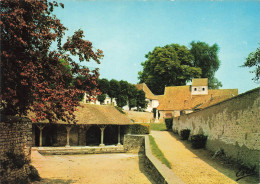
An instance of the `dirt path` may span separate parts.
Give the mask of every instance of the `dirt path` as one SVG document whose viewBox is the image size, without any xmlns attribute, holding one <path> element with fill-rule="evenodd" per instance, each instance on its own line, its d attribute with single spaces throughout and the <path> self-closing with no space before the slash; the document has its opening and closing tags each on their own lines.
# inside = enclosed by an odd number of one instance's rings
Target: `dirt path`
<svg viewBox="0 0 260 184">
<path fill-rule="evenodd" d="M 154 182 L 146 177 L 147 174 L 143 171 L 142 164 L 142 157 L 135 154 L 100 154 L 78 155 L 60 155 L 44 156 L 40 154 L 36 151 L 32 151 L 32 164 L 38 169 L 40 176 L 45 179 L 40 182 L 35 182 L 35 184 L 55 184 L 53 183 L 66 184 L 74 183 L 81 184 L 137 184 L 141 183 L 144 184 L 149 184 Z"/>
<path fill-rule="evenodd" d="M 165 131 L 153 131 L 151 133 L 159 147 L 162 151 L 167 159 L 171 162 L 173 172 L 181 178 L 185 183 L 190 184 L 235 184 L 236 182 L 232 180 L 209 165 L 205 162 L 199 158 L 185 147 L 182 143 L 172 136 L 169 132 Z"/>
</svg>

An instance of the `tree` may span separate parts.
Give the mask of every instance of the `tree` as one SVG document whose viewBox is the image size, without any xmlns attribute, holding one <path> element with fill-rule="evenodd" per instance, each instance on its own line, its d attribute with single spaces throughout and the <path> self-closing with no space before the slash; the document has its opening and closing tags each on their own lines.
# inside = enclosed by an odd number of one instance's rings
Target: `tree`
<svg viewBox="0 0 260 184">
<path fill-rule="evenodd" d="M 127 93 L 128 101 L 129 110 L 131 110 L 131 108 L 136 107 L 136 102 L 137 94 L 138 90 L 135 85 L 131 84 L 129 84 L 128 95 Z"/>
<path fill-rule="evenodd" d="M 104 79 L 99 79 L 98 82 L 98 87 L 102 93 L 107 94 L 108 94 L 110 86 L 110 83 L 107 79 L 103 78 Z"/>
<path fill-rule="evenodd" d="M 119 94 L 116 98 L 117 106 L 122 108 L 123 107 L 126 105 L 127 105 L 127 96 L 125 95 Z"/>
<path fill-rule="evenodd" d="M 218 57 L 219 48 L 217 44 L 214 44 L 211 46 L 204 42 L 199 42 L 201 41 L 195 42 L 194 41 L 190 43 L 191 47 L 190 52 L 193 56 L 194 57 L 193 66 L 201 68 L 202 72 L 201 74 L 201 78 L 208 78 L 208 87 L 211 89 L 217 89 L 222 86 L 221 82 L 216 78 L 215 77 L 215 72 L 219 69 L 220 63 L 220 61 Z"/>
<path fill-rule="evenodd" d="M 255 67 L 253 71 L 249 71 L 252 73 L 255 73 L 255 77 L 251 80 L 254 80 L 256 83 L 260 78 L 260 48 L 259 46 L 256 50 L 256 51 L 250 53 L 246 59 L 246 60 L 242 66 L 243 67 Z"/>
<path fill-rule="evenodd" d="M 117 80 L 113 79 L 111 81 L 110 79 L 109 85 L 110 87 L 109 88 L 108 95 L 111 99 L 111 105 L 112 103 L 112 99 L 118 97 L 118 96 L 120 92 L 120 84 Z"/>
<path fill-rule="evenodd" d="M 99 74 L 97 69 L 91 71 L 86 67 L 81 65 L 73 60 L 70 55 L 77 56 L 80 62 L 88 61 L 92 60 L 99 63 L 103 56 L 102 50 L 94 50 L 91 42 L 84 39 L 83 30 L 76 31 L 72 37 L 68 37 L 66 42 L 62 45 L 61 42 L 67 28 L 63 26 L 60 21 L 53 13 L 54 8 L 59 6 L 64 7 L 62 3 L 42 1 L 32 0 L 33 1 L 16 0 L 11 1 L 0 1 L 1 15 L 1 19 L 0 23 L 1 29 L 1 60 L 0 64 L 1 68 L 1 93 L 0 97 L 2 113 L 6 115 L 27 115 L 28 111 L 32 111 L 36 116 L 30 118 L 34 121 L 39 121 L 47 118 L 51 122 L 55 122 L 61 120 L 71 123 L 75 123 L 75 118 L 73 114 L 79 104 L 78 96 L 86 92 L 89 99 L 97 94 L 96 87 L 97 85 L 96 80 Z M 57 50 L 51 49 L 53 43 L 57 43 Z M 65 63 L 69 67 L 64 67 Z"/>
<path fill-rule="evenodd" d="M 146 109 L 148 102 L 146 100 L 145 96 L 145 92 L 142 90 L 138 90 L 136 100 L 136 106 L 138 111 L 140 111 L 144 109 Z"/>
<path fill-rule="evenodd" d="M 187 81 L 189 81 L 195 77 L 200 77 L 201 73 L 201 69 L 193 66 L 193 57 L 190 53 L 187 47 L 176 44 L 170 44 L 172 45 L 167 45 L 163 47 L 155 47 L 153 51 L 144 56 L 148 59 L 142 63 L 143 71 L 138 73 L 139 77 L 140 83 L 146 83 L 153 93 L 158 95 L 163 94 L 165 86 L 178 86 L 185 85 Z"/>
<path fill-rule="evenodd" d="M 106 98 L 106 94 L 104 93 L 102 94 L 97 96 L 98 102 L 99 100 L 101 104 L 103 104 Z"/>
</svg>

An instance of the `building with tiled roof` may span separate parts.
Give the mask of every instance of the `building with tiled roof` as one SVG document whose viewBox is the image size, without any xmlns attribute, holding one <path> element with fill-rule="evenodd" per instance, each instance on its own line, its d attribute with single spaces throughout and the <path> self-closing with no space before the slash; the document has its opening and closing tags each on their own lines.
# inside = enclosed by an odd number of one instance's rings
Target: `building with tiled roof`
<svg viewBox="0 0 260 184">
<path fill-rule="evenodd" d="M 158 101 L 159 96 L 153 94 L 152 92 L 145 83 L 140 83 L 142 84 L 136 84 L 137 89 L 139 90 L 143 90 L 145 93 L 146 100 L 148 103 L 147 107 L 145 111 L 150 112 L 151 112 L 158 107 L 159 103 L 159 99 Z"/>
<path fill-rule="evenodd" d="M 67 122 L 60 120 L 55 123 L 51 123 L 47 120 L 38 122 L 33 122 L 32 133 L 32 138 L 33 146 L 87 146 L 98 145 L 103 146 L 106 144 L 110 145 L 114 145 L 116 144 L 120 146 L 123 142 L 121 134 L 125 132 L 119 129 L 122 127 L 133 124 L 133 123 L 126 115 L 119 112 L 114 106 L 108 105 L 81 104 L 78 108 L 74 113 L 77 123 L 72 125 Z M 29 117 L 33 117 L 35 115 L 33 113 L 29 113 Z"/>
<path fill-rule="evenodd" d="M 199 109 L 201 109 L 220 102 L 227 99 L 232 97 L 238 95 L 238 89 L 208 89 L 208 79 L 192 79 L 192 85 L 182 86 L 173 86 L 165 87 L 165 91 L 163 95 L 159 98 L 159 105 L 157 108 L 160 113 L 167 114 L 172 113 L 173 116 L 180 116 L 181 112 L 185 113 L 189 113 Z"/>
</svg>

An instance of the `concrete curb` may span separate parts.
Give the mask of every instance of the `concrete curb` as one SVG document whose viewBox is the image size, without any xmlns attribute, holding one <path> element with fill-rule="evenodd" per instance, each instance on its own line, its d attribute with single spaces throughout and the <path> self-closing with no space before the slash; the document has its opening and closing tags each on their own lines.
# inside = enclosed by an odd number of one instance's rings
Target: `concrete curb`
<svg viewBox="0 0 260 184">
<path fill-rule="evenodd" d="M 146 134 L 145 139 L 145 151 L 146 161 L 145 166 L 150 174 L 157 183 L 168 184 L 185 184 L 177 175 L 173 173 L 173 171 L 163 164 L 154 156 L 152 154 L 149 141 L 149 138 Z"/>
</svg>

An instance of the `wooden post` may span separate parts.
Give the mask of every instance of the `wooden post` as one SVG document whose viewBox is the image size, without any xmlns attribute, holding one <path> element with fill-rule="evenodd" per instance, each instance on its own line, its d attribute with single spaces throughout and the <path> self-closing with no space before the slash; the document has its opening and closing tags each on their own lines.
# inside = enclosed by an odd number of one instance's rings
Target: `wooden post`
<svg viewBox="0 0 260 184">
<path fill-rule="evenodd" d="M 121 146 L 120 139 L 120 125 L 118 125 L 118 142 L 117 146 Z"/>
<path fill-rule="evenodd" d="M 69 126 L 66 126 L 67 134 L 67 143 L 65 147 L 70 147 L 70 141 L 69 143 L 70 134 L 71 126 L 67 125 Z"/>
</svg>

